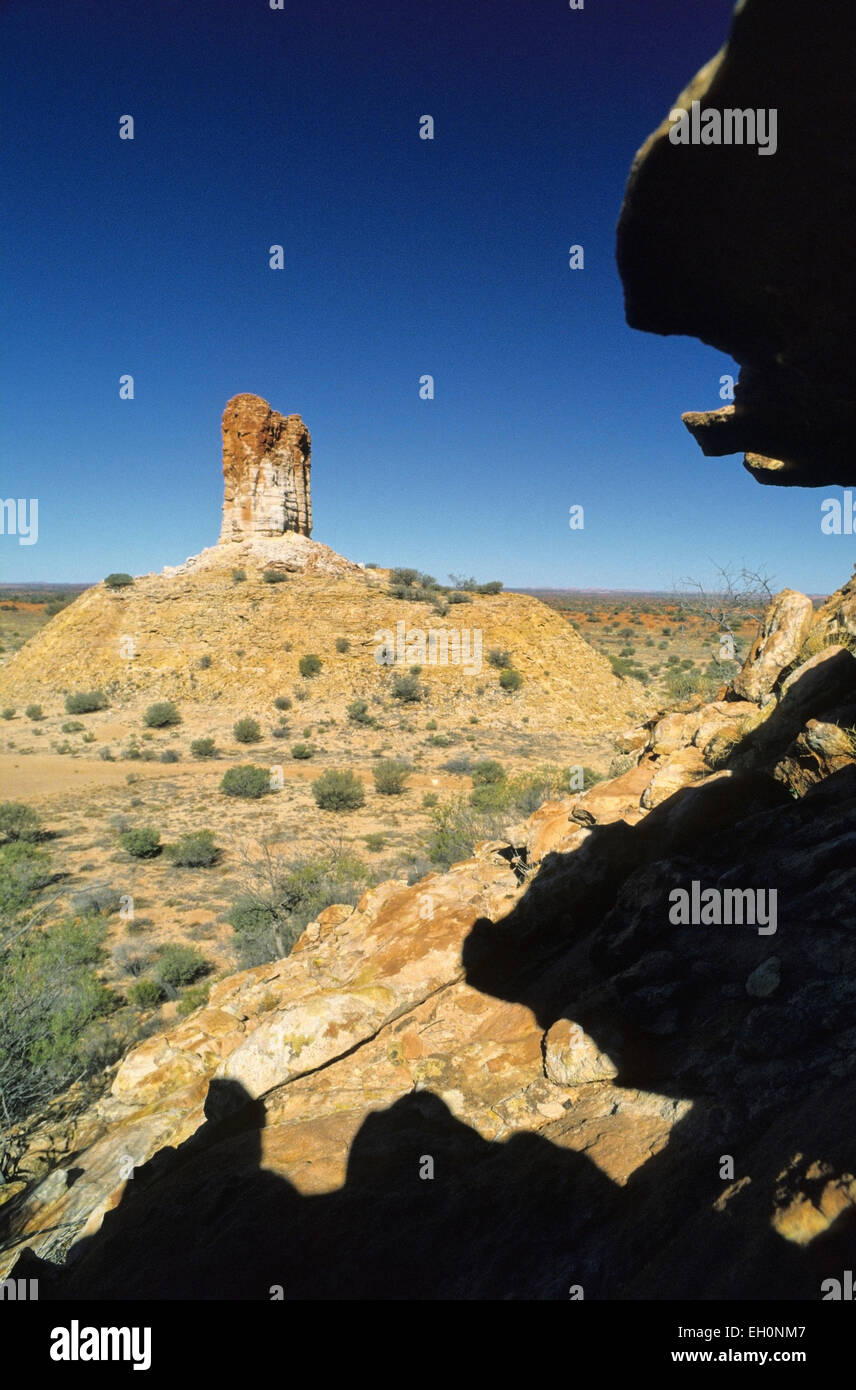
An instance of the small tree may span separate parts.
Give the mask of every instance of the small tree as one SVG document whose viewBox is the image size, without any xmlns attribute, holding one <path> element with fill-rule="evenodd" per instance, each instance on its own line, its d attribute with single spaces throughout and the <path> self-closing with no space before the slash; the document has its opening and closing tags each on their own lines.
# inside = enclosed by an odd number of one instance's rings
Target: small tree
<svg viewBox="0 0 856 1390">
<path fill-rule="evenodd" d="M 393 759 L 385 759 L 377 764 L 373 770 L 373 777 L 377 793 L 384 795 L 399 795 L 404 792 L 406 783 L 410 774 L 410 768 L 406 763 Z"/>
<path fill-rule="evenodd" d="M 319 674 L 323 665 L 321 658 L 317 654 L 309 653 L 301 657 L 299 661 L 299 671 L 301 676 L 305 678 L 313 678 Z"/>
<path fill-rule="evenodd" d="M 251 799 L 258 799 L 270 792 L 270 774 L 266 769 L 250 764 L 243 764 L 228 769 L 221 781 L 220 789 L 227 795 Z"/>
<path fill-rule="evenodd" d="M 312 783 L 312 793 L 319 809 L 340 811 L 357 809 L 365 803 L 365 794 L 362 782 L 352 771 L 329 770 Z"/>
<path fill-rule="evenodd" d="M 181 716 L 175 704 L 171 701 L 161 701 L 154 703 L 147 708 L 143 717 L 144 724 L 150 728 L 162 728 L 177 725 L 182 722 Z"/>
<path fill-rule="evenodd" d="M 105 577 L 104 582 L 106 588 L 113 590 L 122 589 L 133 585 L 134 581 L 133 577 L 129 574 L 122 572 L 114 572 Z"/>
<path fill-rule="evenodd" d="M 245 744 L 258 743 L 262 738 L 261 730 L 258 721 L 250 717 L 243 717 L 237 721 L 233 727 L 233 734 L 237 742 Z"/>
</svg>

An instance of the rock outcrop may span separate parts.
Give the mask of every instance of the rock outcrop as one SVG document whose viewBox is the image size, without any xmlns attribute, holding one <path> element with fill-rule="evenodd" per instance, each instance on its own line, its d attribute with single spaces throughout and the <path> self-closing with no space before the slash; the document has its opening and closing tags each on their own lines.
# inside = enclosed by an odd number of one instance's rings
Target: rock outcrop
<svg viewBox="0 0 856 1390">
<path fill-rule="evenodd" d="M 220 543 L 239 542 L 254 538 L 280 536 L 288 531 L 310 537 L 312 528 L 310 488 L 310 435 L 300 416 L 295 414 L 286 417 L 273 410 L 264 400 L 254 394 L 239 394 L 227 403 L 222 419 L 224 496 Z"/>
<path fill-rule="evenodd" d="M 40 1278 L 40 1298 L 266 1298 L 271 1285 L 287 1286 L 289 1298 L 566 1298 L 569 1284 L 582 1284 L 586 1298 L 819 1298 L 820 1281 L 851 1265 L 856 1208 L 856 942 L 851 911 L 856 889 L 856 658 L 846 622 L 856 596 L 853 581 L 820 609 L 800 648 L 758 643 L 741 674 L 742 699 L 733 686 L 715 703 L 662 716 L 632 736 L 637 766 L 611 783 L 541 808 L 510 840 L 485 843 L 469 860 L 412 885 L 393 880 L 369 891 L 356 907 L 332 906 L 308 926 L 289 957 L 218 982 L 204 1008 L 129 1053 L 110 1093 L 55 1143 L 54 1170 L 43 1177 L 46 1139 L 19 1167 L 27 1187 L 9 1197 L 1 1271 Z M 761 932 L 748 911 L 743 925 L 673 920 L 672 892 L 701 887 L 778 893 L 774 932 Z M 791 593 L 776 599 L 764 627 L 806 609 Z M 722 1155 L 734 1155 L 733 1179 L 722 1177 Z"/>
<path fill-rule="evenodd" d="M 668 138 L 675 125 L 666 118 L 635 158 L 618 227 L 617 256 L 625 290 L 627 322 L 633 327 L 662 334 L 688 334 L 729 354 L 742 365 L 733 403 L 715 411 L 688 413 L 683 419 L 706 455 L 745 452 L 745 466 L 760 483 L 816 486 L 856 482 L 856 363 L 852 350 L 856 311 L 856 267 L 851 249 L 856 215 L 856 75 L 851 0 L 828 0 L 808 17 L 803 0 L 745 0 L 737 8 L 728 45 L 701 70 L 672 108 L 725 111 L 776 113 L 776 147 L 761 155 L 756 144 L 675 144 Z"/>
</svg>

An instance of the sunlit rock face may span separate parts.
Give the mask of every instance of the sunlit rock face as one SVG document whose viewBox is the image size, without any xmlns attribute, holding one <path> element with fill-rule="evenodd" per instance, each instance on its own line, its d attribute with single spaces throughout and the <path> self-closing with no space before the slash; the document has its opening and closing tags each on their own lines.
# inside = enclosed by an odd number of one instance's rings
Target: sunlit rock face
<svg viewBox="0 0 856 1390">
<path fill-rule="evenodd" d="M 310 537 L 312 526 L 310 487 L 311 442 L 309 432 L 298 414 L 284 416 L 275 411 L 260 396 L 241 394 L 231 399 L 225 408 L 222 425 L 223 446 L 224 499 L 220 543 L 236 542 L 258 537 L 278 536 L 290 531 Z"/>
</svg>

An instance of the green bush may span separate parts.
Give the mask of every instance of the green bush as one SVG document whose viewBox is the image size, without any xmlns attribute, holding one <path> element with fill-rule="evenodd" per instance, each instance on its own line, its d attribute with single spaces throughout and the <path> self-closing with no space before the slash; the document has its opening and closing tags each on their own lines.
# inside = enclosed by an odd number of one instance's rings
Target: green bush
<svg viewBox="0 0 856 1390">
<path fill-rule="evenodd" d="M 217 757 L 217 749 L 214 737 L 206 736 L 191 741 L 190 746 L 190 752 L 192 757 L 196 759 L 207 759 Z"/>
<path fill-rule="evenodd" d="M 506 811 L 511 804 L 511 791 L 508 783 L 504 781 L 496 783 L 489 783 L 474 785 L 469 798 L 470 805 L 482 812 L 497 812 Z"/>
<path fill-rule="evenodd" d="M 488 651 L 487 657 L 488 663 L 499 670 L 510 669 L 512 659 L 510 653 L 504 649 L 494 648 Z"/>
<path fill-rule="evenodd" d="M 478 841 L 503 837 L 504 820 L 495 814 L 481 811 L 460 798 L 447 803 L 442 803 L 432 811 L 430 828 L 426 838 L 426 845 L 428 856 L 432 863 L 447 867 L 471 856 L 474 844 Z"/>
<path fill-rule="evenodd" d="M 205 654 L 199 658 L 197 665 L 200 670 L 205 670 L 210 669 L 213 660 L 209 654 Z"/>
<path fill-rule="evenodd" d="M 236 568 L 231 571 L 231 576 L 234 583 L 240 583 L 246 581 L 247 576 L 245 570 L 240 568 Z"/>
<path fill-rule="evenodd" d="M 267 569 L 262 572 L 262 581 L 268 584 L 279 584 L 287 581 L 287 574 L 277 570 Z"/>
<path fill-rule="evenodd" d="M 63 723 L 60 730 L 64 733 L 72 733 L 79 732 L 85 728 L 84 724 L 77 720 L 71 720 Z"/>
<path fill-rule="evenodd" d="M 380 852 L 386 847 L 386 837 L 377 831 L 364 836 L 364 842 L 368 850 L 374 853 Z"/>
<path fill-rule="evenodd" d="M 36 848 L 30 843 L 20 840 L 8 841 L 0 845 L 0 934 L 3 926 L 13 923 L 19 913 L 30 905 L 32 895 L 50 882 L 50 856 L 45 850 Z"/>
<path fill-rule="evenodd" d="M 191 984 L 201 976 L 210 971 L 210 965 L 202 953 L 196 947 L 180 944 L 171 944 L 164 949 L 153 969 L 153 976 L 161 985 L 176 988 Z"/>
<path fill-rule="evenodd" d="M 335 648 L 338 653 L 345 654 L 349 652 L 350 648 L 350 643 L 348 639 L 344 637 L 338 637 L 335 642 Z"/>
<path fill-rule="evenodd" d="M 468 604 L 472 602 L 470 595 L 464 592 L 454 591 L 447 594 L 447 603 L 451 605 Z"/>
<path fill-rule="evenodd" d="M 373 777 L 377 793 L 384 795 L 399 795 L 403 793 L 410 774 L 410 768 L 406 763 L 393 759 L 385 759 L 377 764 L 373 770 Z"/>
<path fill-rule="evenodd" d="M 375 725 L 375 720 L 368 712 L 368 703 L 363 699 L 357 699 L 346 705 L 346 712 L 348 720 L 361 725 L 370 726 Z"/>
<path fill-rule="evenodd" d="M 322 669 L 323 663 L 320 657 L 312 652 L 301 657 L 299 661 L 299 671 L 301 676 L 305 678 L 312 678 L 318 675 Z"/>
<path fill-rule="evenodd" d="M 243 744 L 259 743 L 262 739 L 261 729 L 257 720 L 251 717 L 243 717 L 237 721 L 233 727 L 233 734 L 236 741 Z"/>
<path fill-rule="evenodd" d="M 4 707 L 0 713 L 2 714 L 2 718 L 6 720 L 10 720 L 14 718 L 16 712 L 15 707 Z"/>
<path fill-rule="evenodd" d="M 515 668 L 506 668 L 500 672 L 499 680 L 499 684 L 502 689 L 509 693 L 513 692 L 519 689 L 523 682 L 523 677 Z"/>
<path fill-rule="evenodd" d="M 7 841 L 33 841 L 39 838 L 41 831 L 41 820 L 37 812 L 23 803 L 10 801 L 0 803 L 0 832 L 6 836 Z"/>
<path fill-rule="evenodd" d="M 24 712 L 26 717 L 36 722 L 42 720 L 44 716 L 41 704 L 31 704 L 26 707 Z"/>
<path fill-rule="evenodd" d="M 129 986 L 126 993 L 129 1000 L 137 1009 L 146 1010 L 157 1007 L 165 996 L 162 987 L 156 980 L 144 977 L 136 980 Z"/>
<path fill-rule="evenodd" d="M 120 833 L 119 840 L 121 847 L 133 857 L 143 859 L 152 858 L 160 853 L 160 833 L 154 828 L 140 828 L 130 830 Z"/>
<path fill-rule="evenodd" d="M 462 755 L 449 759 L 441 765 L 441 769 L 449 773 L 456 775 L 467 775 L 471 773 L 472 769 L 472 761 L 470 757 L 466 755 Z"/>
<path fill-rule="evenodd" d="M 312 745 L 304 742 L 300 742 L 292 746 L 291 750 L 291 757 L 296 760 L 307 760 L 312 758 L 316 750 Z"/>
<path fill-rule="evenodd" d="M 292 708 L 293 703 L 290 697 L 286 696 L 279 696 L 274 699 L 273 703 L 276 709 L 280 711 L 286 711 Z"/>
<path fill-rule="evenodd" d="M 182 722 L 181 716 L 173 701 L 161 701 L 154 703 L 147 708 L 143 717 L 144 724 L 150 728 L 162 728 L 177 725 Z"/>
<path fill-rule="evenodd" d="M 439 799 L 437 793 L 429 792 L 423 793 L 422 802 L 423 808 L 428 809 L 436 807 Z"/>
<path fill-rule="evenodd" d="M 312 793 L 319 809 L 340 811 L 357 809 L 365 803 L 365 791 L 361 780 L 352 771 L 336 770 L 329 770 L 312 783 Z"/>
<path fill-rule="evenodd" d="M 70 693 L 65 698 L 65 707 L 67 713 L 74 714 L 90 713 L 106 708 L 108 704 L 107 698 L 102 690 L 92 690 L 91 691 Z"/>
<path fill-rule="evenodd" d="M 122 572 L 114 572 L 105 577 L 103 582 L 108 589 L 116 590 L 132 586 L 134 582 L 132 575 Z"/>
<path fill-rule="evenodd" d="M 271 736 L 276 739 L 283 739 L 289 737 L 291 732 L 290 727 L 287 723 L 280 723 L 279 725 L 275 726 L 271 729 Z"/>
<path fill-rule="evenodd" d="M 424 691 L 417 678 L 411 675 L 396 675 L 392 680 L 391 691 L 392 697 L 402 703 L 416 703 L 422 701 L 424 695 Z"/>
<path fill-rule="evenodd" d="M 270 774 L 266 769 L 250 764 L 243 764 L 228 769 L 221 781 L 220 790 L 228 795 L 252 799 L 260 798 L 270 792 Z"/>
<path fill-rule="evenodd" d="M 158 760 L 162 763 L 171 764 L 179 762 L 179 755 L 174 749 L 165 749 L 160 754 Z"/>
<path fill-rule="evenodd" d="M 216 863 L 220 856 L 220 851 L 214 842 L 213 833 L 207 829 L 184 834 L 173 844 L 168 847 L 166 853 L 173 864 L 178 867 L 210 867 Z"/>
</svg>

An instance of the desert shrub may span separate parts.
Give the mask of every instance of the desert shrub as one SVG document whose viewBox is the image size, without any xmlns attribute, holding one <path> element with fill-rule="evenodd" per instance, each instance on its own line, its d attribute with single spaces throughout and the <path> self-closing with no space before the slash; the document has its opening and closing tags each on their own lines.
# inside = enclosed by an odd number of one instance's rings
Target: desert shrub
<svg viewBox="0 0 856 1390">
<path fill-rule="evenodd" d="M 191 984 L 202 975 L 210 972 L 210 965 L 202 953 L 198 948 L 182 944 L 171 944 L 164 949 L 152 971 L 153 976 L 160 984 L 174 989 Z"/>
<path fill-rule="evenodd" d="M 447 604 L 452 605 L 468 604 L 472 602 L 471 596 L 467 593 L 459 591 L 453 591 L 448 594 L 446 600 Z"/>
<path fill-rule="evenodd" d="M 270 793 L 270 774 L 266 769 L 250 764 L 243 764 L 228 769 L 221 781 L 220 788 L 225 794 L 250 799 L 256 799 Z"/>
<path fill-rule="evenodd" d="M 100 1071 L 119 1055 L 113 1041 L 104 1031 L 104 1020 L 116 1004 L 114 996 L 97 978 L 96 967 L 101 963 L 105 924 L 89 920 L 67 920 L 20 936 L 4 954 L 0 983 L 0 1077 L 2 1081 L 4 1127 L 19 1121 L 74 1081 Z"/>
<path fill-rule="evenodd" d="M 153 828 L 139 828 L 122 832 L 119 836 L 119 841 L 122 848 L 133 857 L 143 859 L 152 858 L 160 853 L 160 832 Z"/>
<path fill-rule="evenodd" d="M 363 837 L 364 844 L 370 852 L 380 852 L 386 847 L 386 838 L 382 833 L 374 832 Z"/>
<path fill-rule="evenodd" d="M 207 1003 L 210 992 L 210 982 L 204 982 L 191 985 L 184 990 L 178 1005 L 177 1011 L 180 1016 L 186 1016 Z"/>
<path fill-rule="evenodd" d="M 439 798 L 437 793 L 429 792 L 423 793 L 422 802 L 423 808 L 430 809 L 437 806 Z"/>
<path fill-rule="evenodd" d="M 106 588 L 114 590 L 125 588 L 133 585 L 134 581 L 132 575 L 122 572 L 114 572 L 105 577 L 104 582 Z"/>
<path fill-rule="evenodd" d="M 210 867 L 217 862 L 220 856 L 220 849 L 215 845 L 213 833 L 207 829 L 185 833 L 173 844 L 167 847 L 166 854 L 173 864 L 178 867 Z"/>
<path fill-rule="evenodd" d="M 274 699 L 273 703 L 275 708 L 280 711 L 286 711 L 292 708 L 293 703 L 290 697 L 286 696 L 279 696 Z"/>
<path fill-rule="evenodd" d="M 50 881 L 50 856 L 45 850 L 36 848 L 30 843 L 22 840 L 4 842 L 0 847 L 0 935 L 4 925 L 12 924 L 20 911 L 29 906 L 31 896 Z"/>
<path fill-rule="evenodd" d="M 338 637 L 335 642 L 335 648 L 338 653 L 345 654 L 349 652 L 350 648 L 350 641 L 344 637 Z"/>
<path fill-rule="evenodd" d="M 245 582 L 247 577 L 245 569 L 235 568 L 231 572 L 231 576 L 234 583 L 238 583 Z"/>
<path fill-rule="evenodd" d="M 304 742 L 300 742 L 292 746 L 291 751 L 292 758 L 298 760 L 307 760 L 312 758 L 316 750 L 312 745 Z"/>
<path fill-rule="evenodd" d="M 67 713 L 74 714 L 90 713 L 106 708 L 108 703 L 106 695 L 100 690 L 93 690 L 70 693 L 65 696 L 65 707 Z"/>
<path fill-rule="evenodd" d="M 291 732 L 290 727 L 287 723 L 281 723 L 271 728 L 271 736 L 278 740 L 288 738 Z"/>
<path fill-rule="evenodd" d="M 109 747 L 105 746 L 98 750 L 98 755 L 101 760 L 108 761 L 114 761 L 114 755 Z"/>
<path fill-rule="evenodd" d="M 432 719 L 427 721 L 425 727 L 427 731 L 432 731 L 438 728 L 437 720 Z"/>
<path fill-rule="evenodd" d="M 466 755 L 461 755 L 449 759 L 441 765 L 442 770 L 457 775 L 466 775 L 470 773 L 472 769 L 472 761 L 470 757 Z"/>
<path fill-rule="evenodd" d="M 163 728 L 177 725 L 182 722 L 180 713 L 173 701 L 160 701 L 152 704 L 144 711 L 143 722 L 149 728 Z"/>
<path fill-rule="evenodd" d="M 138 1009 L 145 1010 L 157 1007 L 164 997 L 164 993 L 161 985 L 153 979 L 143 977 L 136 980 L 127 988 L 126 993 L 128 1000 Z"/>
<path fill-rule="evenodd" d="M 203 759 L 214 758 L 217 754 L 215 739 L 210 736 L 204 736 L 191 741 L 190 746 L 190 752 L 192 757 L 196 759 Z"/>
<path fill-rule="evenodd" d="M 702 673 L 696 670 L 689 670 L 678 667 L 673 667 L 666 673 L 665 684 L 669 695 L 678 700 L 688 699 L 700 693 L 705 683 Z"/>
<path fill-rule="evenodd" d="M 245 716 L 238 720 L 233 727 L 233 734 L 236 741 L 243 744 L 259 743 L 262 738 L 261 729 L 258 721 L 251 717 Z"/>
<path fill-rule="evenodd" d="M 469 798 L 470 805 L 482 812 L 497 812 L 505 811 L 512 805 L 512 795 L 511 788 L 506 780 L 498 782 L 485 783 L 474 785 Z"/>
<path fill-rule="evenodd" d="M 416 703 L 422 701 L 424 695 L 424 691 L 417 678 L 412 675 L 397 675 L 392 679 L 391 692 L 392 697 L 402 703 Z"/>
<path fill-rule="evenodd" d="M 239 964 L 245 968 L 287 956 L 305 927 L 326 907 L 335 903 L 355 904 L 371 881 L 371 872 L 363 862 L 351 854 L 333 852 L 318 857 L 286 860 L 265 855 L 247 863 L 242 892 L 226 916 L 233 929 L 235 949 Z"/>
<path fill-rule="evenodd" d="M 502 689 L 508 693 L 512 693 L 520 688 L 523 682 L 523 678 L 519 671 L 510 667 L 500 671 L 499 684 Z"/>
<path fill-rule="evenodd" d="M 503 581 L 494 580 L 478 585 L 476 591 L 481 595 L 490 596 L 494 596 L 500 593 L 503 588 Z"/>
<path fill-rule="evenodd" d="M 308 679 L 313 678 L 319 674 L 323 665 L 321 658 L 317 654 L 309 653 L 301 657 L 298 664 L 299 670 L 301 676 Z"/>
<path fill-rule="evenodd" d="M 278 570 L 270 569 L 265 569 L 262 574 L 262 581 L 268 584 L 279 584 L 287 581 L 287 574 Z"/>
<path fill-rule="evenodd" d="M 486 813 L 470 805 L 464 799 L 457 799 L 450 802 L 442 803 L 432 810 L 430 827 L 426 837 L 426 850 L 431 863 L 446 866 L 470 857 L 474 844 L 480 840 L 502 838 L 504 821 L 494 813 Z"/>
<path fill-rule="evenodd" d="M 70 905 L 75 915 L 109 915 L 117 911 L 121 905 L 121 894 L 108 883 L 96 883 L 76 891 L 70 895 Z"/>
<path fill-rule="evenodd" d="M 320 809 L 342 811 L 358 809 L 365 803 L 365 791 L 361 780 L 352 771 L 331 769 L 324 773 L 312 783 L 312 791 L 316 804 Z"/>
<path fill-rule="evenodd" d="M 161 763 L 170 764 L 176 763 L 180 760 L 177 752 L 172 749 L 164 749 L 159 756 L 159 760 Z"/>
<path fill-rule="evenodd" d="M 26 717 L 35 722 L 42 720 L 44 718 L 42 706 L 39 704 L 31 704 L 26 707 L 24 712 Z"/>
<path fill-rule="evenodd" d="M 0 833 L 4 834 L 8 841 L 32 841 L 39 838 L 41 831 L 41 819 L 34 809 L 20 802 L 9 801 L 0 803 Z"/>
<path fill-rule="evenodd" d="M 210 668 L 213 660 L 209 654 L 205 654 L 199 658 L 197 665 L 200 670 L 206 670 Z"/>
<path fill-rule="evenodd" d="M 474 764 L 471 769 L 471 774 L 475 785 L 497 784 L 506 780 L 507 774 L 502 764 L 496 760 L 490 759 L 481 759 Z"/>
<path fill-rule="evenodd" d="M 373 777 L 377 793 L 384 795 L 399 795 L 403 793 L 410 773 L 409 764 L 393 759 L 385 759 L 377 764 L 373 770 Z"/>
<path fill-rule="evenodd" d="M 4 720 L 10 720 L 14 718 L 16 711 L 14 707 L 7 707 L 9 706 L 3 708 L 1 713 Z"/>
<path fill-rule="evenodd" d="M 346 712 L 348 720 L 355 723 L 370 726 L 376 722 L 368 712 L 368 705 L 366 701 L 362 699 L 357 699 L 346 705 Z"/>
<path fill-rule="evenodd" d="M 64 722 L 61 726 L 61 731 L 64 733 L 72 733 L 79 732 L 85 728 L 84 724 L 76 719 Z"/>
<path fill-rule="evenodd" d="M 427 743 L 432 746 L 445 748 L 453 746 L 456 740 L 452 735 L 444 733 L 437 733 L 429 736 Z"/>
</svg>

